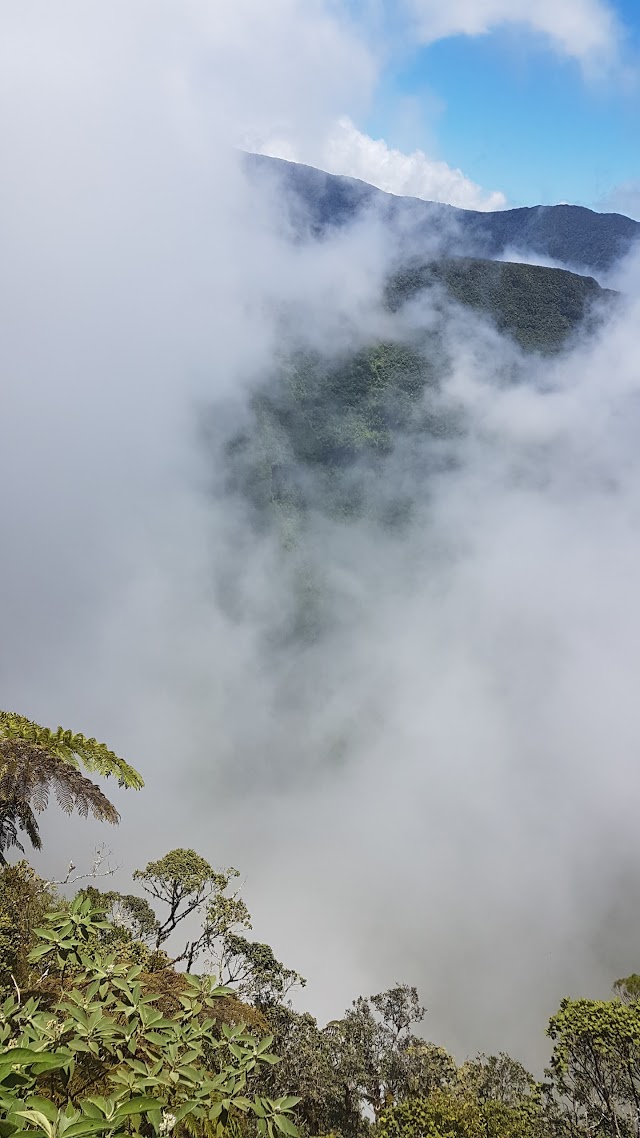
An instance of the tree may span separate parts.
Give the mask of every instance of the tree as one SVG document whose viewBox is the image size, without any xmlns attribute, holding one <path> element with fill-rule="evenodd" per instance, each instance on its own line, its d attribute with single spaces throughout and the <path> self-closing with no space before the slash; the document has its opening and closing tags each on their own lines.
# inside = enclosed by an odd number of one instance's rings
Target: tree
<svg viewBox="0 0 640 1138">
<path fill-rule="evenodd" d="M 341 1021 L 333 1021 L 326 1029 L 332 1037 L 336 1053 L 336 1067 L 341 1066 L 348 1075 L 354 1101 L 364 1102 L 377 1118 L 386 1106 L 409 1093 L 410 1081 L 415 1079 L 426 1053 L 420 1051 L 423 1041 L 410 1032 L 411 1025 L 424 1019 L 425 1009 L 420 1005 L 416 989 L 405 984 L 397 984 L 386 992 L 370 997 L 357 999 Z"/>
<path fill-rule="evenodd" d="M 14 865 L 6 865 L 0 869 L 0 989 L 11 989 L 14 984 L 21 986 L 25 984 L 30 970 L 28 956 L 32 946 L 35 930 L 42 922 L 47 911 L 52 908 L 56 900 L 56 895 L 52 886 L 41 878 L 26 861 L 22 860 Z"/>
<path fill-rule="evenodd" d="M 458 1071 L 458 1083 L 467 1092 L 474 1095 L 482 1102 L 492 1101 L 502 1103 L 508 1106 L 515 1106 L 522 1103 L 532 1094 L 536 1093 L 537 1085 L 533 1077 L 522 1064 L 502 1051 L 498 1056 L 481 1054 L 472 1060 L 467 1060 Z"/>
<path fill-rule="evenodd" d="M 437 1090 L 446 1090 L 455 1086 L 459 1079 L 459 1073 L 454 1060 L 445 1048 L 432 1042 L 410 1037 L 400 1053 L 402 1062 L 399 1071 L 401 1078 L 395 1081 L 396 1101 L 405 1101 L 408 1097 L 427 1096 Z"/>
<path fill-rule="evenodd" d="M 311 1014 L 298 1012 L 280 1001 L 262 1005 L 275 1039 L 274 1045 L 281 1058 L 281 1063 L 260 1073 L 260 1091 L 268 1096 L 282 1094 L 288 1089 L 301 1099 L 295 1112 L 304 1131 L 311 1135 L 341 1134 L 345 1138 L 360 1138 L 369 1128 L 369 1115 L 378 1116 L 391 1101 L 442 1083 L 455 1076 L 455 1064 L 445 1051 L 412 1035 L 409 1028 L 424 1015 L 415 988 L 398 984 L 393 988 L 368 999 L 357 999 L 341 1020 L 334 1020 L 322 1029 Z"/>
<path fill-rule="evenodd" d="M 547 1032 L 554 1045 L 549 1072 L 554 1090 L 566 1104 L 568 1124 L 574 1132 L 590 1131 L 613 1136 L 640 1135 L 640 1004 L 634 1001 L 624 1003 L 617 999 L 605 1001 L 563 999 L 557 1013 L 551 1018 Z"/>
<path fill-rule="evenodd" d="M 427 1010 L 420 1005 L 416 988 L 403 984 L 397 984 L 383 993 L 370 997 L 370 1003 L 378 1012 L 384 1024 L 395 1032 L 396 1040 L 408 1032 L 412 1024 L 422 1021 Z"/>
<path fill-rule="evenodd" d="M 18 834 L 22 830 L 36 849 L 42 848 L 35 814 L 46 809 L 52 791 L 62 809 L 69 814 L 75 810 L 85 817 L 90 813 L 96 818 L 115 824 L 120 820 L 117 810 L 100 788 L 80 771 L 80 763 L 89 771 L 106 777 L 115 776 L 121 786 L 140 788 L 144 783 L 137 771 L 96 740 L 58 728 L 55 732 L 15 713 L 0 711 L 0 864 L 6 864 L 5 851 L 12 846 L 24 851 Z"/>
<path fill-rule="evenodd" d="M 148 940 L 159 950 L 185 919 L 198 914 L 202 921 L 198 931 L 173 958 L 172 963 L 186 962 L 186 972 L 191 972 L 196 961 L 204 955 L 214 967 L 222 983 L 233 986 L 238 994 L 262 1010 L 284 999 L 293 986 L 306 984 L 304 978 L 278 961 L 269 945 L 247 939 L 239 930 L 252 928 L 248 907 L 236 892 L 227 893 L 230 883 L 240 875 L 233 867 L 217 870 L 192 849 L 174 849 L 157 861 L 149 862 L 144 870 L 136 870 L 133 876 L 148 894 L 168 908 L 162 918 L 157 918 L 144 899 L 112 893 L 109 897 L 140 938 Z"/>
<path fill-rule="evenodd" d="M 241 996 L 251 1001 L 267 1013 L 270 1007 L 283 1001 L 294 987 L 304 987 L 307 981 L 294 970 L 286 968 L 277 958 L 269 945 L 248 939 L 231 931 L 222 934 L 219 961 L 219 975 L 225 984 L 234 985 Z"/>
<path fill-rule="evenodd" d="M 631 1004 L 640 1002 L 640 975 L 634 973 L 626 977 L 616 980 L 613 986 L 613 990 L 618 999 L 627 1004 Z"/>
<path fill-rule="evenodd" d="M 268 1012 L 269 1029 L 274 1035 L 274 1049 L 281 1059 L 278 1065 L 261 1068 L 257 1078 L 259 1093 L 273 1098 L 290 1092 L 300 1099 L 295 1114 L 304 1134 L 315 1135 L 341 1134 L 346 1138 L 357 1138 L 368 1128 L 357 1097 L 353 1095 L 348 1071 L 337 1053 L 329 1034 L 318 1026 L 316 1019 L 309 1012 L 298 1012 L 284 1003 L 270 1005 Z"/>
<path fill-rule="evenodd" d="M 322 1029 L 311 1014 L 298 1012 L 281 1001 L 261 1004 L 275 1038 L 275 1046 L 283 1062 L 277 1067 L 262 1071 L 260 1078 L 263 1094 L 281 1094 L 286 1086 L 301 1099 L 296 1112 L 305 1132 L 312 1135 L 340 1134 L 347 1138 L 358 1138 L 369 1128 L 369 1115 L 379 1113 L 393 1097 L 409 1094 L 412 1086 L 425 1087 L 427 1068 L 435 1085 L 456 1067 L 445 1051 L 412 1035 L 409 1027 L 425 1013 L 419 1003 L 416 990 L 406 985 L 397 985 L 388 991 L 367 999 L 357 999 L 342 1019 L 332 1021 Z"/>
<path fill-rule="evenodd" d="M 410 1099 L 389 1108 L 381 1117 L 375 1129 L 376 1138 L 537 1138 L 543 1134 L 540 1117 L 521 1107 L 511 1107 L 496 1101 L 481 1102 L 472 1096 L 462 1096 L 451 1092 L 437 1091 L 426 1098 Z"/>
<path fill-rule="evenodd" d="M 231 867 L 221 871 L 214 870 L 207 861 L 193 850 L 180 848 L 171 851 L 156 861 L 149 862 L 144 870 L 136 870 L 133 876 L 148 894 L 167 906 L 168 911 L 163 918 L 157 920 L 152 934 L 156 948 L 160 948 L 170 937 L 181 923 L 193 914 L 203 914 L 203 922 L 199 933 L 186 943 L 184 949 L 174 958 L 173 963 L 185 961 L 188 973 L 192 969 L 194 962 L 206 949 L 213 950 L 216 941 L 238 927 L 250 928 L 250 916 L 245 903 L 235 894 L 227 895 L 226 891 L 231 881 L 239 876 L 239 871 Z"/>
</svg>

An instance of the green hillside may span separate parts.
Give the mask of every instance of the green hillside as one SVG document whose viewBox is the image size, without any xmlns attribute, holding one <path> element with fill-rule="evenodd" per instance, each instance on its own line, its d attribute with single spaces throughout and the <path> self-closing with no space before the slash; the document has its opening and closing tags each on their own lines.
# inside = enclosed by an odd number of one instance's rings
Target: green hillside
<svg viewBox="0 0 640 1138">
<path fill-rule="evenodd" d="M 608 302 L 616 295 L 609 290 L 602 289 L 594 279 L 563 270 L 533 265 L 466 258 L 450 258 L 404 270 L 396 275 L 389 289 L 390 302 L 394 307 L 426 288 L 440 284 L 454 300 L 487 315 L 502 333 L 512 336 L 525 350 L 547 353 L 559 350 L 570 335 L 586 321 L 593 322 L 592 308 L 597 301 Z"/>
<path fill-rule="evenodd" d="M 429 462 L 436 467 L 447 459 L 446 439 L 461 428 L 450 413 L 446 417 L 438 400 L 439 381 L 451 363 L 446 327 L 460 305 L 485 317 L 528 353 L 556 354 L 578 330 L 590 330 L 616 294 L 603 291 L 594 280 L 557 269 L 469 259 L 452 259 L 404 269 L 389 282 L 386 301 L 390 312 L 396 312 L 407 302 L 431 307 L 437 314 L 436 325 L 410 339 L 371 344 L 347 356 L 329 358 L 299 351 L 282 358 L 281 365 L 253 394 L 249 424 L 227 444 L 227 465 L 230 484 L 251 505 L 260 524 L 279 524 L 286 541 L 294 538 L 309 510 L 345 519 L 374 514 L 382 524 L 399 524 L 411 507 L 380 478 L 382 460 L 417 436 L 428 437 Z"/>
<path fill-rule="evenodd" d="M 360 514 L 366 505 L 366 479 L 352 474 L 353 466 L 365 468 L 391 452 L 397 431 L 428 428 L 423 399 L 425 387 L 435 381 L 434 365 L 419 351 L 393 342 L 366 348 L 341 361 L 328 362 L 319 356 L 298 354 L 286 361 L 277 375 L 254 396 L 252 426 L 232 441 L 227 452 L 234 483 L 261 513 L 275 507 L 282 523 L 294 524 L 309 509 L 315 508 L 346 517 Z"/>
</svg>

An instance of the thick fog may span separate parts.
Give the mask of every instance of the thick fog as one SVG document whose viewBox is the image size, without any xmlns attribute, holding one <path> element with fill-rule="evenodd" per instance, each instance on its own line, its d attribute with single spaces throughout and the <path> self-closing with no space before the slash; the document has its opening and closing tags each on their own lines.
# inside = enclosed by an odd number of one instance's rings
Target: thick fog
<svg viewBox="0 0 640 1138">
<path fill-rule="evenodd" d="M 114 794 L 123 819 L 117 831 L 50 812 L 43 822 L 42 872 L 90 862 L 93 846 L 107 840 L 122 874 L 180 844 L 243 871 L 255 932 L 309 979 L 304 1001 L 321 1019 L 334 1017 L 355 997 L 403 980 L 418 986 L 429 1011 L 424 1030 L 458 1055 L 504 1048 L 537 1064 L 545 1055 L 544 1026 L 562 995 L 605 995 L 614 979 L 639 968 L 638 669 L 640 650 L 640 373 L 638 361 L 640 266 L 631 258 L 617 275 L 624 297 L 599 333 L 553 360 L 527 359 L 474 316 L 451 311 L 439 408 L 463 426 L 439 446 L 402 439 L 372 480 L 373 499 L 398 492 L 412 500 L 411 522 L 392 534 L 367 517 L 347 525 L 316 511 L 299 546 L 287 550 L 277 530 L 260 531 L 224 479 L 225 443 L 250 415 L 250 392 L 271 373 L 289 343 L 330 354 L 433 326 L 438 297 L 392 317 L 382 307 L 382 287 L 398 251 L 373 217 L 322 243 L 290 241 L 291 202 L 247 183 L 234 145 L 250 129 L 322 130 L 337 113 L 355 113 L 375 79 L 375 47 L 321 3 L 241 3 L 46 4 L 23 0 L 0 15 L 0 131 L 4 168 L 1 208 L 2 396 L 1 706 L 98 736 L 143 771 L 145 791 Z M 321 581 L 330 618 L 327 633 L 301 647 L 285 636 L 305 573 Z"/>
</svg>

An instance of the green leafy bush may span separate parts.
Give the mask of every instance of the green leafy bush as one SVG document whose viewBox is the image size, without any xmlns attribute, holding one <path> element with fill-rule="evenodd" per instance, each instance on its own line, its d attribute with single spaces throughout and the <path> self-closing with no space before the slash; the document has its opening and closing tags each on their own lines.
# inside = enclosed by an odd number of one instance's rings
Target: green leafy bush
<svg viewBox="0 0 640 1138">
<path fill-rule="evenodd" d="M 112 927 L 87 898 L 78 897 L 61 911 L 49 913 L 29 957 L 44 992 L 23 1000 L 19 990 L 5 999 L 0 1012 L 0 1138 L 29 1133 L 45 1138 L 84 1138 L 98 1134 L 118 1135 L 219 1134 L 229 1128 L 256 1133 L 264 1138 L 298 1134 L 290 1114 L 299 1100 L 292 1095 L 273 1099 L 251 1094 L 251 1079 L 261 1066 L 279 1062 L 271 1052 L 272 1037 L 257 1038 L 240 1025 L 220 1024 L 216 1017 L 216 1003 L 230 993 L 207 977 L 183 977 L 184 989 L 179 998 L 180 1012 L 168 1019 L 157 1005 L 162 998 L 141 982 L 142 966 L 118 962 L 117 956 L 99 950 L 100 936 Z"/>
</svg>

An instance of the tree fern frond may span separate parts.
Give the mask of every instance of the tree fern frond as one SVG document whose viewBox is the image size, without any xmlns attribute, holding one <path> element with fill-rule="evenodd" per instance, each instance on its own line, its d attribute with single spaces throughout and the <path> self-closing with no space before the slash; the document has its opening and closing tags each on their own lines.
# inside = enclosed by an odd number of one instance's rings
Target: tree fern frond
<svg viewBox="0 0 640 1138">
<path fill-rule="evenodd" d="M 59 806 L 65 813 L 70 814 L 73 812 L 74 800 L 74 793 L 66 781 L 55 780 L 53 784 L 54 793 Z M 78 810 L 81 815 L 86 816 L 86 811 Z"/>
<path fill-rule="evenodd" d="M 19 802 L 15 804 L 15 819 L 21 829 L 27 836 L 33 848 L 39 850 L 42 848 L 42 842 L 40 837 L 38 824 L 35 816 L 29 804 L 24 802 Z M 22 846 L 16 842 L 20 847 L 22 850 Z"/>
<path fill-rule="evenodd" d="M 119 820 L 119 813 L 99 787 L 74 767 L 69 766 L 57 756 L 37 745 L 23 741 L 1 740 L 0 745 L 0 800 L 25 802 L 35 809 L 39 810 L 39 803 L 47 804 L 49 789 L 53 790 L 60 805 L 68 813 L 77 810 L 85 816 L 90 812 L 95 818 L 116 824 Z"/>
<path fill-rule="evenodd" d="M 129 788 L 140 789 L 145 782 L 137 771 L 103 744 L 81 734 L 76 734 L 59 726 L 55 732 L 16 713 L 0 710 L 0 739 L 11 740 L 19 740 L 36 744 L 70 765 L 78 768 L 80 761 L 88 772 L 97 773 L 105 777 L 116 777 L 120 785 Z"/>
<path fill-rule="evenodd" d="M 18 837 L 18 827 L 16 813 L 15 804 L 8 802 L 0 802 L 0 865 L 6 865 L 6 859 L 3 851 L 11 847 L 16 847 L 22 852 L 24 852 L 24 848 Z M 38 843 L 40 840 L 38 835 Z M 36 844 L 35 848 L 39 848 Z"/>
<path fill-rule="evenodd" d="M 22 829 L 27 835 L 34 849 L 41 849 L 42 845 L 35 816 L 27 803 L 19 801 L 0 801 L 0 865 L 5 865 L 6 861 L 3 850 L 14 846 L 24 853 L 24 848 L 18 837 L 18 828 Z"/>
<path fill-rule="evenodd" d="M 42 845 L 39 833 L 38 825 L 34 814 L 28 803 L 21 802 L 17 804 L 16 815 L 21 828 L 26 834 L 35 849 L 41 849 Z"/>
<path fill-rule="evenodd" d="M 61 808 L 69 814 L 75 810 L 85 818 L 90 812 L 96 819 L 116 824 L 119 820 L 118 811 L 97 785 L 61 756 L 37 743 L 21 738 L 0 738 L 0 863 L 4 862 L 3 851 L 11 846 L 22 848 L 18 839 L 18 829 L 23 829 L 36 849 L 41 847 L 38 828 L 34 812 L 40 812 L 47 807 L 52 789 Z"/>
<path fill-rule="evenodd" d="M 41 813 L 47 808 L 49 801 L 49 785 L 44 781 L 33 783 L 28 790 L 25 783 L 25 790 L 29 794 L 31 806 L 37 813 Z M 1 793 L 2 776 L 0 776 L 0 791 Z"/>
</svg>

